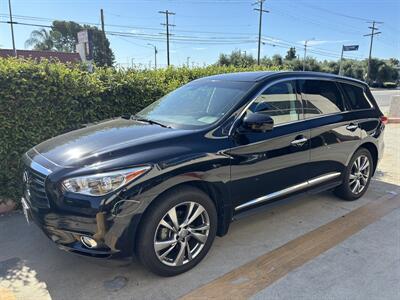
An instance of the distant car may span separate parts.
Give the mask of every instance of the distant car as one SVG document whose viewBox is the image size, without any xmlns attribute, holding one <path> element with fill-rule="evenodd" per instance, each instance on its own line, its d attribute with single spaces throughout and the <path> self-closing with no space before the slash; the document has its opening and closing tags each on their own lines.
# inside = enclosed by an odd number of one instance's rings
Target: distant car
<svg viewBox="0 0 400 300">
<path fill-rule="evenodd" d="M 103 258 L 122 258 L 136 255 L 145 266 L 155 273 L 165 276 L 175 275 L 191 269 L 205 257 L 216 235 L 225 235 L 233 218 L 247 211 L 286 197 L 333 189 L 337 195 L 346 200 L 357 200 L 366 192 L 383 151 L 383 134 L 386 121 L 365 83 L 348 78 L 319 73 L 303 72 L 250 72 L 211 76 L 193 81 L 160 99 L 138 113 L 107 121 L 59 136 L 37 145 L 24 155 L 24 170 L 25 194 L 22 202 L 27 218 L 32 220 L 62 249 L 87 256 Z"/>
</svg>

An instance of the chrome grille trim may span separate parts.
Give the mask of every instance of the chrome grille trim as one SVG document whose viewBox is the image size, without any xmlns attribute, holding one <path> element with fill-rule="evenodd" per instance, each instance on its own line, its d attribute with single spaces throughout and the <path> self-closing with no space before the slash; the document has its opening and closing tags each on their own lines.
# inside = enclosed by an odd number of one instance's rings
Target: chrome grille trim
<svg viewBox="0 0 400 300">
<path fill-rule="evenodd" d="M 47 177 L 51 172 L 51 171 L 37 163 L 32 160 L 30 160 L 24 171 L 24 176 L 25 182 L 24 191 L 26 200 L 28 201 L 33 208 L 49 208 L 50 206 L 49 202 L 45 188 L 45 182 Z"/>
</svg>

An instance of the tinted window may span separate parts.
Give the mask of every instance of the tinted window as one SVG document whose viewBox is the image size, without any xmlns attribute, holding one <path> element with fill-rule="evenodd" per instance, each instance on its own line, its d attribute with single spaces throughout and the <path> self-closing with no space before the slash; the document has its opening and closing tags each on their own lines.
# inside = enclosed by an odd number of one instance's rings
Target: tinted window
<svg viewBox="0 0 400 300">
<path fill-rule="evenodd" d="M 300 87 L 304 103 L 304 109 L 305 117 L 308 118 L 323 114 L 329 114 L 344 111 L 343 101 L 339 90 L 335 82 L 320 80 L 300 80 Z"/>
<path fill-rule="evenodd" d="M 274 121 L 274 124 L 280 124 L 298 120 L 302 119 L 302 109 L 301 102 L 297 99 L 295 90 L 293 82 L 288 82 L 278 83 L 272 86 L 267 89 L 254 101 L 249 109 L 252 112 L 259 112 L 267 114 L 271 116 Z"/>
<path fill-rule="evenodd" d="M 349 105 L 351 109 L 363 109 L 370 108 L 371 106 L 366 98 L 364 94 L 364 90 L 360 87 L 354 85 L 341 83 L 341 85 L 344 91 L 345 95 L 345 99 L 346 101 Z"/>
</svg>

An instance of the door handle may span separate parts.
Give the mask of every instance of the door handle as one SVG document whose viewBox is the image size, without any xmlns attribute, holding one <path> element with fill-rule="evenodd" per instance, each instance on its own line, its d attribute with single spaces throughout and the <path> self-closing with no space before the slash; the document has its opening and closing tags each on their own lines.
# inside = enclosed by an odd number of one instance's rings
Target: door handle
<svg viewBox="0 0 400 300">
<path fill-rule="evenodd" d="M 346 129 L 352 131 L 356 130 L 357 128 L 358 130 L 358 125 L 354 124 L 348 124 L 350 125 L 346 126 Z"/>
<path fill-rule="evenodd" d="M 308 139 L 304 137 L 301 137 L 301 138 L 293 140 L 291 143 L 293 145 L 302 145 L 308 141 Z"/>
</svg>

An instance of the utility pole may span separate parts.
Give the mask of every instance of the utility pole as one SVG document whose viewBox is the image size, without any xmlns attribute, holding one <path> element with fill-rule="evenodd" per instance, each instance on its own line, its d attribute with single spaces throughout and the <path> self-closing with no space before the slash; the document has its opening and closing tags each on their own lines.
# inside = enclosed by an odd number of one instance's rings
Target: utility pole
<svg viewBox="0 0 400 300">
<path fill-rule="evenodd" d="M 8 0 L 9 8 L 9 14 L 11 31 L 12 40 L 12 44 L 13 48 L 14 56 L 17 57 L 17 52 L 15 44 L 15 39 L 14 34 L 13 23 L 14 25 L 13 20 L 12 13 L 11 0 Z"/>
<path fill-rule="evenodd" d="M 146 44 L 149 45 L 153 47 L 154 49 L 154 64 L 156 70 L 157 68 L 157 55 L 158 51 L 156 46 L 150 43 Z"/>
<path fill-rule="evenodd" d="M 370 36 L 370 45 L 368 62 L 367 77 L 367 81 L 368 83 L 371 79 L 370 75 L 371 67 L 371 60 L 373 41 L 374 35 L 377 35 L 381 33 L 382 32 L 377 32 L 375 31 L 379 29 L 374 26 L 377 24 L 382 24 L 383 22 L 372 21 L 367 23 L 372 23 L 372 26 L 367 27 L 371 29 L 371 33 L 370 34 L 366 34 L 363 36 Z"/>
<path fill-rule="evenodd" d="M 340 60 L 339 67 L 339 71 L 338 75 L 342 75 L 342 67 L 343 57 L 344 49 L 344 45 L 342 45 L 341 57 Z"/>
<path fill-rule="evenodd" d="M 105 31 L 104 18 L 104 14 L 103 9 L 100 10 L 101 18 L 101 29 L 103 33 L 103 34 L 105 38 Z"/>
<path fill-rule="evenodd" d="M 252 5 L 254 5 L 259 4 L 259 8 L 255 8 L 254 10 L 259 11 L 259 26 L 258 45 L 258 49 L 257 64 L 260 65 L 260 60 L 261 44 L 262 26 L 262 19 L 263 13 L 269 13 L 269 11 L 265 10 L 263 10 L 263 2 L 264 4 L 265 0 L 258 0 L 257 2 Z"/>
<path fill-rule="evenodd" d="M 103 34 L 102 41 L 103 52 L 105 53 L 106 51 L 106 38 L 105 29 L 104 18 L 104 14 L 103 9 L 100 9 L 101 25 L 101 29 Z"/>
<path fill-rule="evenodd" d="M 167 10 L 163 11 L 159 11 L 160 14 L 165 14 L 166 18 L 166 23 L 161 23 L 161 25 L 166 26 L 167 47 L 167 65 L 170 66 L 170 56 L 169 41 L 170 37 L 169 28 L 174 26 L 176 25 L 169 24 L 169 15 L 175 15 L 175 13 L 174 12 L 170 12 Z"/>
<path fill-rule="evenodd" d="M 187 68 L 189 68 L 189 65 L 190 57 L 187 57 Z"/>
<path fill-rule="evenodd" d="M 310 40 L 305 40 L 304 45 L 304 51 L 303 66 L 303 71 L 305 71 L 306 60 L 307 44 Z M 314 38 L 310 39 L 313 40 L 314 40 Z"/>
</svg>

